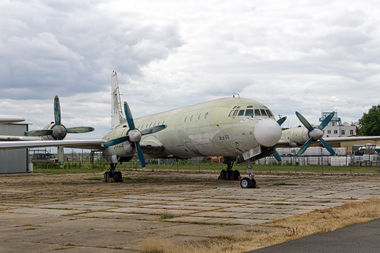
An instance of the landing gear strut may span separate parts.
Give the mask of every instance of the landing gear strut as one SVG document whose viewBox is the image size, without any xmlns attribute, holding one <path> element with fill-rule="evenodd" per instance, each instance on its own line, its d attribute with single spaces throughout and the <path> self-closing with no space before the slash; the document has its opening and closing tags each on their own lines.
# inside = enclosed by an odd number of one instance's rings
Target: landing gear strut
<svg viewBox="0 0 380 253">
<path fill-rule="evenodd" d="M 117 163 L 111 163 L 110 166 L 110 171 L 105 172 L 104 175 L 104 182 L 123 182 L 122 177 L 122 173 L 119 171 L 115 171 Z"/>
<path fill-rule="evenodd" d="M 237 170 L 232 170 L 233 164 L 232 162 L 228 162 L 227 165 L 227 170 L 222 170 L 218 178 L 218 179 L 225 180 L 239 180 L 241 179 L 240 172 Z"/>
<path fill-rule="evenodd" d="M 240 186 L 243 188 L 259 188 L 256 183 L 255 179 L 254 178 L 253 179 L 254 175 L 251 169 L 252 167 L 251 162 L 249 159 L 247 162 L 248 177 L 243 178 L 240 182 Z"/>
</svg>

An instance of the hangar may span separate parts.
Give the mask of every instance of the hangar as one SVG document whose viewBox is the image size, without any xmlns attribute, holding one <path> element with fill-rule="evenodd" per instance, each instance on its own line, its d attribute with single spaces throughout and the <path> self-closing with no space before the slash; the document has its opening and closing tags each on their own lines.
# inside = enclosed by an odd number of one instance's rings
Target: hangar
<svg viewBox="0 0 380 253">
<path fill-rule="evenodd" d="M 28 172 L 28 149 L 16 149 L 14 150 L 0 150 L 0 174 L 9 173 L 24 173 Z M 23 132 L 28 131 L 28 123 L 23 122 L 19 123 L 0 124 L 0 135 L 4 135 L 21 136 Z"/>
</svg>

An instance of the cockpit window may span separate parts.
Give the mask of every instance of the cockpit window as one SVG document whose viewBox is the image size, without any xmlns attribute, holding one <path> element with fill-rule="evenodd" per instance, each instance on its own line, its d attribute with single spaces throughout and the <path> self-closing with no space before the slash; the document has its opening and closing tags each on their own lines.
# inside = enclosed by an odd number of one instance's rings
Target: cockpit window
<svg viewBox="0 0 380 253">
<path fill-rule="evenodd" d="M 247 109 L 245 113 L 245 116 L 251 116 L 252 118 L 253 114 L 253 109 Z"/>
<path fill-rule="evenodd" d="M 267 114 L 269 117 L 273 117 L 273 115 L 270 110 L 266 110 Z"/>
<path fill-rule="evenodd" d="M 261 116 L 261 113 L 259 109 L 255 109 L 255 116 Z"/>
<path fill-rule="evenodd" d="M 238 116 L 244 116 L 244 114 L 245 110 L 240 110 L 238 114 Z"/>
<path fill-rule="evenodd" d="M 266 111 L 263 109 L 259 110 L 261 111 L 261 115 L 263 116 L 267 116 Z"/>
</svg>

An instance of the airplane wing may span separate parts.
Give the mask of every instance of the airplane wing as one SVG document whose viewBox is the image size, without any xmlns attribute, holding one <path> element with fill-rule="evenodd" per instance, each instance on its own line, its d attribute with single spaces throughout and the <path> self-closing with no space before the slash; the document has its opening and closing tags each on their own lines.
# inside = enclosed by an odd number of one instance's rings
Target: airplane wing
<svg viewBox="0 0 380 253">
<path fill-rule="evenodd" d="M 354 136 L 350 137 L 325 137 L 323 138 L 326 142 L 331 143 L 343 142 L 360 141 L 376 141 L 380 140 L 380 136 Z"/>
<path fill-rule="evenodd" d="M 162 143 L 156 138 L 150 135 L 142 140 L 140 143 L 140 145 L 142 149 L 144 154 L 148 156 L 153 157 L 162 156 L 164 152 L 164 147 Z"/>
<path fill-rule="evenodd" d="M 42 137 L 34 137 L 18 136 L 2 135 L 0 135 L 0 141 L 41 141 L 43 140 Z"/>
<path fill-rule="evenodd" d="M 353 136 L 349 137 L 324 137 L 323 139 L 328 143 L 339 143 L 343 142 L 362 141 L 378 141 L 380 140 L 380 136 Z M 288 141 L 285 139 L 281 139 L 276 145 L 276 147 L 281 148 L 290 147 L 294 147 L 294 141 L 292 146 L 292 142 Z M 316 143 L 322 143 L 319 139 Z M 302 144 L 299 145 L 302 146 Z"/>
<path fill-rule="evenodd" d="M 1 124 L 6 123 L 8 123 L 21 122 L 25 120 L 24 118 L 12 115 L 0 115 L 0 122 Z"/>
<path fill-rule="evenodd" d="M 105 149 L 100 145 L 106 141 L 102 139 L 85 139 L 81 140 L 57 140 L 47 141 L 49 140 L 41 141 L 0 141 L 0 150 L 21 149 L 29 148 L 46 147 L 56 147 L 60 146 L 72 148 L 85 149 L 101 150 Z"/>
</svg>

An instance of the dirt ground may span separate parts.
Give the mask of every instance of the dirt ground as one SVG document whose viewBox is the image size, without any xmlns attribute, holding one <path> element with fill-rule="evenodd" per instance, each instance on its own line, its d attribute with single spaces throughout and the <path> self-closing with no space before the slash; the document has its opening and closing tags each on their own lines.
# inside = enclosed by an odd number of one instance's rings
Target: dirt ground
<svg viewBox="0 0 380 253">
<path fill-rule="evenodd" d="M 266 174 L 255 176 L 260 189 L 241 189 L 238 181 L 229 181 L 217 180 L 218 172 L 200 172 L 196 171 L 174 172 L 133 171 L 122 173 L 128 179 L 121 183 L 102 183 L 102 173 L 73 174 L 54 175 L 48 174 L 32 174 L 0 175 L 0 238 L 1 252 L 50 252 L 58 250 L 62 252 L 174 252 L 182 247 L 190 252 L 242 252 L 278 243 L 274 235 L 280 231 L 289 230 L 285 225 L 273 226 L 273 222 L 321 210 L 339 207 L 348 202 L 361 202 L 378 196 L 380 185 L 380 177 L 309 175 Z"/>
</svg>

